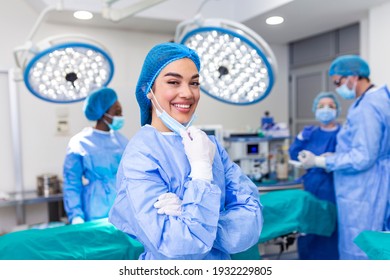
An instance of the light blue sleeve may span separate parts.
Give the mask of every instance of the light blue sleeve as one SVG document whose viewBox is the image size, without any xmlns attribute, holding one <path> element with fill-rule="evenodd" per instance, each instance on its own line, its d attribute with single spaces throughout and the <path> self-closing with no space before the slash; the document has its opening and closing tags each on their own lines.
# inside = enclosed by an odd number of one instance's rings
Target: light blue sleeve
<svg viewBox="0 0 390 280">
<path fill-rule="evenodd" d="M 172 191 L 163 167 L 164 164 L 171 164 L 162 159 L 156 160 L 149 154 L 143 154 L 139 151 L 128 154 L 125 152 L 118 171 L 117 182 L 119 188 L 116 200 L 110 212 L 109 221 L 119 229 L 135 237 L 158 259 L 171 258 L 184 258 L 193 257 L 200 259 L 212 249 L 216 235 L 220 206 L 221 192 L 218 186 L 199 180 L 187 180 L 184 185 L 184 193 L 182 199 L 182 215 L 178 217 L 157 214 L 157 210 L 153 205 L 161 194 Z"/>
<path fill-rule="evenodd" d="M 220 146 L 218 146 L 219 152 L 224 165 L 225 173 L 226 190 L 225 207 L 220 214 L 218 225 L 217 237 L 214 244 L 214 247 L 229 254 L 233 254 L 244 251 L 258 243 L 260 236 L 263 224 L 262 206 L 260 200 L 258 190 L 254 183 L 242 172 L 239 166 L 230 160 L 226 151 Z"/>
<path fill-rule="evenodd" d="M 378 157 L 380 149 L 380 143 L 383 135 L 380 113 L 375 107 L 373 103 L 367 100 L 363 100 L 359 105 L 360 107 L 358 113 L 354 112 L 353 119 L 349 119 L 349 126 L 350 131 L 339 131 L 343 135 L 350 135 L 349 138 L 338 137 L 338 145 L 344 147 L 348 146 L 348 150 L 338 152 L 337 149 L 334 155 L 326 157 L 326 164 L 327 170 L 334 171 L 353 172 L 357 172 L 365 170 L 371 167 L 376 161 Z"/>
<path fill-rule="evenodd" d="M 71 221 L 74 217 L 78 216 L 84 218 L 84 214 L 82 208 L 82 187 L 83 165 L 82 156 L 78 153 L 73 150 L 70 146 L 68 146 L 63 168 L 63 183 L 64 203 L 64 207 L 66 211 L 69 221 Z"/>
</svg>

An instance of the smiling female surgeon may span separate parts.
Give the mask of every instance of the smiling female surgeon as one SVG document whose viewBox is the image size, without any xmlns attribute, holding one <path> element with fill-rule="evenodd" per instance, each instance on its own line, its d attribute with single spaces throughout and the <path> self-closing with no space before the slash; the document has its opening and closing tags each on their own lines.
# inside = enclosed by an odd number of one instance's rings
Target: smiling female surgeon
<svg viewBox="0 0 390 280">
<path fill-rule="evenodd" d="M 117 179 L 117 196 L 109 216 L 109 221 L 119 229 L 140 241 L 146 249 L 139 259 L 230 259 L 230 255 L 246 250 L 258 242 L 263 223 L 262 210 L 257 189 L 250 179 L 244 175 L 238 166 L 231 161 L 223 147 L 211 136 L 207 136 L 203 131 L 190 126 L 200 97 L 199 73 L 200 61 L 196 52 L 183 45 L 175 43 L 163 43 L 152 48 L 146 57 L 136 89 L 136 96 L 141 112 L 141 129 L 130 141 L 125 151 L 118 170 Z"/>
</svg>

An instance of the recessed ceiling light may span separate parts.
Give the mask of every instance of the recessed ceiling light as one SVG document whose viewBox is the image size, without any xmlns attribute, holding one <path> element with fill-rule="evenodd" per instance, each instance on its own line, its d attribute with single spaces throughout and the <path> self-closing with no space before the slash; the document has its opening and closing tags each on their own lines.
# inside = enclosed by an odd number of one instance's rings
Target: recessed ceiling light
<svg viewBox="0 0 390 280">
<path fill-rule="evenodd" d="M 73 16 L 78 19 L 83 20 L 88 20 L 93 18 L 93 14 L 91 12 L 87 11 L 78 11 L 74 12 Z"/>
<path fill-rule="evenodd" d="M 284 18 L 279 16 L 274 16 L 270 17 L 266 19 L 266 23 L 270 25 L 276 25 L 280 24 L 284 22 Z"/>
</svg>

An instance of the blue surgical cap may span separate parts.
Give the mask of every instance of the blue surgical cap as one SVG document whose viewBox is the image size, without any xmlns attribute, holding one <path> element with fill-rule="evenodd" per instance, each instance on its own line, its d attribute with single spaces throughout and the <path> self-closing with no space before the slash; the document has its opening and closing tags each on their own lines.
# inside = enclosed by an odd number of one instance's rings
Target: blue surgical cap
<svg viewBox="0 0 390 280">
<path fill-rule="evenodd" d="M 331 92 L 320 92 L 315 98 L 313 102 L 313 105 L 312 110 L 314 114 L 316 110 L 319 102 L 320 102 L 321 99 L 326 98 L 332 98 L 336 106 L 336 110 L 337 112 L 336 116 L 337 118 L 340 114 L 341 110 L 341 106 L 335 94 Z"/>
<path fill-rule="evenodd" d="M 104 114 L 117 100 L 117 95 L 115 91 L 110 88 L 105 87 L 92 91 L 85 101 L 83 109 L 84 113 L 88 120 L 93 121 L 99 120 Z"/>
<path fill-rule="evenodd" d="M 370 74 L 370 70 L 367 62 L 360 57 L 356 55 L 345 55 L 337 58 L 332 62 L 329 71 L 329 76 L 335 75 L 346 76 L 355 76 L 366 77 L 368 78 Z"/>
<path fill-rule="evenodd" d="M 180 59 L 187 58 L 191 59 L 194 63 L 200 72 L 200 60 L 197 53 L 193 50 L 182 44 L 168 42 L 156 45 L 150 50 L 145 59 L 139 79 L 136 88 L 136 97 L 140 108 L 141 118 L 141 125 L 150 124 L 151 122 L 151 103 L 147 96 L 155 80 L 161 71 L 170 63 Z"/>
</svg>

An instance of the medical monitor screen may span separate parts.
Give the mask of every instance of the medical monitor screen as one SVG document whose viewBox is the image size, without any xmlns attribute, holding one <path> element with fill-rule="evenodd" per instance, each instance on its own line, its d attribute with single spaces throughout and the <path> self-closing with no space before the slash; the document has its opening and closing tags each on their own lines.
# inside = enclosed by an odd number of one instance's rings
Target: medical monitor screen
<svg viewBox="0 0 390 280">
<path fill-rule="evenodd" d="M 258 155 L 259 153 L 259 144 L 248 144 L 247 147 L 247 154 L 250 155 Z"/>
</svg>

